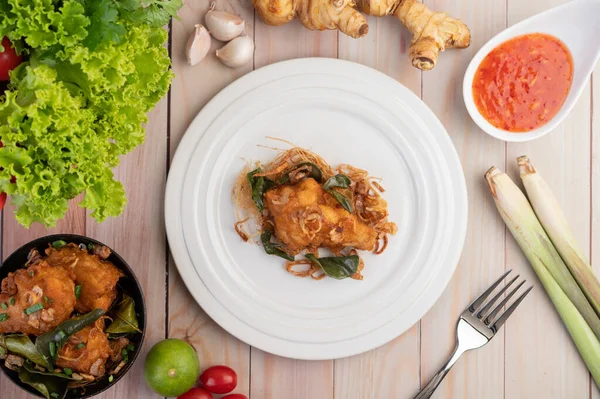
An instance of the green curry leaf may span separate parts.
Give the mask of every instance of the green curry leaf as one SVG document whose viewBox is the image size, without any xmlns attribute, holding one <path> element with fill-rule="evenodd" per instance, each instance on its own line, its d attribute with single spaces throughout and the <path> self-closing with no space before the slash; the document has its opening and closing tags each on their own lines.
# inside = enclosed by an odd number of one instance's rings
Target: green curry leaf
<svg viewBox="0 0 600 399">
<path fill-rule="evenodd" d="M 328 190 L 329 194 L 333 196 L 342 206 L 345 210 L 351 213 L 353 212 L 352 204 L 351 203 L 349 199 L 342 194 L 336 191 L 332 190 Z"/>
<path fill-rule="evenodd" d="M 331 195 L 340 203 L 345 210 L 351 213 L 353 212 L 352 205 L 349 199 L 342 194 L 334 190 L 334 188 L 347 188 L 350 186 L 351 182 L 350 178 L 343 174 L 338 174 L 328 179 L 323 186 L 323 189 L 327 191 Z"/>
<path fill-rule="evenodd" d="M 46 376 L 51 376 L 59 378 L 61 378 L 69 380 L 75 380 L 73 377 L 68 375 L 64 373 L 60 373 L 52 371 L 41 371 L 35 368 L 33 363 L 29 361 L 25 361 L 24 365 L 23 367 L 29 372 L 33 374 L 38 374 Z"/>
<path fill-rule="evenodd" d="M 274 182 L 262 176 L 254 176 L 262 171 L 258 168 L 247 174 L 247 179 L 251 187 L 252 191 L 252 198 L 261 213 L 264 209 L 264 195 L 267 191 L 275 186 Z"/>
<path fill-rule="evenodd" d="M 62 378 L 34 373 L 30 372 L 23 367 L 21 367 L 18 374 L 20 379 L 23 383 L 27 384 L 34 388 L 48 399 L 61 399 L 65 397 L 67 390 L 68 380 Z"/>
<path fill-rule="evenodd" d="M 121 302 L 114 312 L 113 319 L 114 320 L 106 330 L 110 337 L 114 338 L 128 334 L 140 332 L 137 316 L 135 310 L 135 301 L 128 295 L 123 293 L 123 298 Z"/>
<path fill-rule="evenodd" d="M 350 186 L 351 182 L 350 178 L 347 176 L 343 174 L 338 174 L 334 176 L 333 176 L 326 181 L 323 186 L 323 189 L 328 190 L 332 189 L 333 188 L 347 188 Z"/>
<path fill-rule="evenodd" d="M 272 233 L 266 229 L 261 235 L 261 241 L 264 249 L 266 253 L 271 255 L 275 255 L 290 261 L 293 261 L 295 258 L 291 255 L 285 252 L 279 248 L 279 244 L 274 243 L 270 242 L 271 237 Z"/>
<path fill-rule="evenodd" d="M 43 353 L 40 352 L 28 336 L 23 334 L 12 334 L 4 336 L 4 343 L 8 352 L 18 355 L 36 364 L 48 369 L 52 368 L 48 358 L 45 357 Z"/>
<path fill-rule="evenodd" d="M 358 256 L 356 255 L 337 257 L 329 257 L 317 258 L 312 254 L 306 254 L 305 257 L 315 264 L 321 267 L 328 276 L 337 279 L 344 279 L 353 275 L 357 271 L 360 260 Z"/>
</svg>

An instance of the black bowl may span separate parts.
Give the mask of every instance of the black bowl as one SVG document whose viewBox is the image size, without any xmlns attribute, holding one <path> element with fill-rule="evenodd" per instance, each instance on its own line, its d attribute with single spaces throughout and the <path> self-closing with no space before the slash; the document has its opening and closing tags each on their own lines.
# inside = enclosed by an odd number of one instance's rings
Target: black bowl
<svg viewBox="0 0 600 399">
<path fill-rule="evenodd" d="M 145 336 L 146 318 L 146 308 L 142 289 L 138 280 L 130 266 L 115 252 L 111 249 L 111 255 L 107 260 L 112 263 L 126 275 L 120 279 L 118 284 L 121 289 L 129 294 L 134 300 L 141 334 L 136 334 L 130 338 L 136 349 L 129 354 L 129 361 L 118 373 L 110 383 L 107 378 L 86 386 L 84 395 L 79 388 L 75 394 L 72 390 L 67 391 L 66 399 L 78 399 L 89 398 L 107 390 L 119 381 L 129 370 L 139 354 Z M 105 245 L 100 242 L 87 237 L 70 234 L 59 234 L 39 238 L 24 245 L 10 255 L 0 266 L 0 280 L 6 277 L 9 272 L 13 272 L 23 267 L 27 261 L 28 255 L 31 249 L 36 248 L 42 255 L 50 243 L 60 240 L 70 243 L 82 244 Z M 4 366 L 4 361 L 0 361 L 0 368 L 11 381 L 32 395 L 43 398 L 40 393 L 28 385 L 21 382 L 16 371 L 10 370 Z"/>
</svg>

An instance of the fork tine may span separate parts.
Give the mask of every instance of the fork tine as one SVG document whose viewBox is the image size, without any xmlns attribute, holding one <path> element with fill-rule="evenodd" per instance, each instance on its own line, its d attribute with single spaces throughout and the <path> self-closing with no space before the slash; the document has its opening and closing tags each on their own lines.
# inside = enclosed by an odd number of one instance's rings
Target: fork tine
<svg viewBox="0 0 600 399">
<path fill-rule="evenodd" d="M 496 316 L 508 302 L 512 297 L 520 288 L 525 282 L 525 280 L 524 280 L 516 287 L 509 293 L 508 293 L 502 301 L 487 315 L 486 316 L 484 321 L 486 325 L 490 325 L 492 320 L 493 320 L 497 317 Z"/>
<path fill-rule="evenodd" d="M 533 286 L 530 286 L 522 295 L 518 297 L 515 301 L 503 314 L 498 317 L 498 319 L 493 322 L 490 327 L 492 331 L 497 332 L 518 306 L 531 290 L 532 290 Z"/>
<path fill-rule="evenodd" d="M 468 308 L 471 313 L 472 313 L 482 305 L 488 297 L 493 291 L 500 283 L 512 270 L 512 268 L 506 272 L 497 280 L 485 291 L 470 304 Z"/>
<path fill-rule="evenodd" d="M 476 317 L 480 319 L 484 318 L 487 314 L 489 310 L 497 301 L 503 294 L 521 275 L 518 275 L 512 279 L 489 301 L 477 312 Z M 524 282 L 523 282 L 516 288 L 518 289 Z"/>
</svg>

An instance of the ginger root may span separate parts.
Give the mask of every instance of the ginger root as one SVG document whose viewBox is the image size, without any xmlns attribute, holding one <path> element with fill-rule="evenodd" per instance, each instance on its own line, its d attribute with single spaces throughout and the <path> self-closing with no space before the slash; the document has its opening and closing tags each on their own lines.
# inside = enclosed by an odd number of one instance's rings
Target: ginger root
<svg viewBox="0 0 600 399">
<path fill-rule="evenodd" d="M 425 5 L 415 0 L 357 0 L 357 8 L 370 15 L 377 16 L 393 15 L 402 22 L 413 35 L 409 53 L 413 66 L 423 70 L 431 70 L 436 64 L 439 52 L 449 48 L 465 48 L 469 46 L 471 37 L 469 29 L 462 21 L 453 18 L 442 12 L 433 12 Z"/>
<path fill-rule="evenodd" d="M 450 17 L 442 12 L 433 12 L 426 6 L 416 0 L 356 0 L 356 4 L 351 0 L 253 0 L 254 6 L 265 23 L 269 25 L 282 25 L 296 18 L 307 28 L 313 30 L 337 29 L 354 38 L 362 37 L 368 33 L 368 25 L 365 18 L 359 11 L 375 16 L 383 16 L 392 15 L 401 21 L 413 35 L 409 53 L 413 66 L 422 70 L 431 70 L 436 64 L 439 52 L 449 48 L 465 48 L 469 46 L 471 36 L 468 28 L 462 21 Z"/>
<path fill-rule="evenodd" d="M 365 17 L 354 8 L 354 3 L 350 0 L 253 0 L 254 6 L 265 23 L 269 25 L 280 26 L 298 17 L 303 26 L 312 30 L 330 30 L 337 29 L 349 36 L 356 38 L 366 35 L 368 31 L 368 25 Z"/>
</svg>

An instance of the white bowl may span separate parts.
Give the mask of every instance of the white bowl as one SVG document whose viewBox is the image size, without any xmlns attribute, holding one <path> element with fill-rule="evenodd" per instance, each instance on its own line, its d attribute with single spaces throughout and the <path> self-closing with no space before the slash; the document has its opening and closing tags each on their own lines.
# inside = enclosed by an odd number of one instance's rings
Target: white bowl
<svg viewBox="0 0 600 399">
<path fill-rule="evenodd" d="M 600 56 L 600 36 L 597 31 L 600 14 L 600 0 L 576 0 L 538 14 L 508 28 L 498 34 L 491 39 L 479 50 L 471 61 L 465 73 L 463 84 L 463 94 L 465 105 L 471 117 L 480 128 L 488 134 L 498 139 L 513 142 L 523 142 L 536 139 L 547 134 L 560 124 L 573 107 L 581 94 Z M 549 121 L 536 129 L 526 132 L 511 132 L 497 128 L 487 121 L 480 113 L 473 100 L 472 83 L 475 72 L 485 57 L 497 46 L 515 37 L 531 33 L 544 33 L 554 36 L 563 42 L 569 49 L 573 58 L 574 70 L 572 83 L 568 96 L 558 113 Z"/>
</svg>

